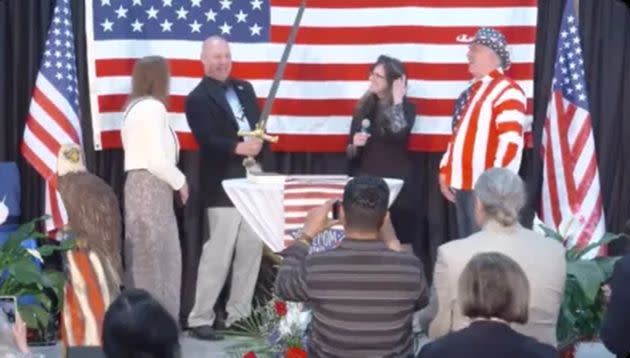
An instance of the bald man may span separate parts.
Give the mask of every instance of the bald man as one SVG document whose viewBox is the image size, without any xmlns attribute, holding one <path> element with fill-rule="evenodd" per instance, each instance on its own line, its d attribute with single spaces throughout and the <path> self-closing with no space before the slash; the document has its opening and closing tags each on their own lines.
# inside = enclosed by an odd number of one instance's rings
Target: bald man
<svg viewBox="0 0 630 358">
<path fill-rule="evenodd" d="M 239 130 L 252 131 L 261 115 L 251 83 L 231 77 L 232 62 L 229 44 L 222 38 L 213 36 L 203 42 L 201 57 L 205 76 L 187 97 L 185 106 L 187 121 L 199 146 L 201 161 L 201 182 L 199 190 L 200 200 L 205 207 L 209 223 L 209 239 L 204 243 L 199 265 L 194 306 L 188 318 L 188 325 L 193 337 L 206 340 L 216 340 L 223 339 L 213 329 L 215 318 L 214 307 L 231 267 L 232 271 L 231 287 L 226 309 L 228 316 L 225 323 L 228 327 L 235 322 L 249 315 L 262 254 L 262 242 L 237 211 L 223 189 L 221 182 L 225 179 L 244 177 L 246 173 L 242 163 L 245 157 L 259 155 L 263 143 L 256 139 L 244 140 L 236 135 Z"/>
</svg>

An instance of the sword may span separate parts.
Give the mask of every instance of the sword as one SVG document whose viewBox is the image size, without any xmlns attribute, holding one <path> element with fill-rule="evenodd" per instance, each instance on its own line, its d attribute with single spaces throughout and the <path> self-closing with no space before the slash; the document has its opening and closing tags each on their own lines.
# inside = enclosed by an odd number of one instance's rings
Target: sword
<svg viewBox="0 0 630 358">
<path fill-rule="evenodd" d="M 239 131 L 237 136 L 246 137 L 250 137 L 257 138 L 263 141 L 275 143 L 279 140 L 278 136 L 272 136 L 266 133 L 266 127 L 271 110 L 274 101 L 288 61 L 291 50 L 296 39 L 300 24 L 306 5 L 307 0 L 302 0 L 293 24 L 280 61 L 278 65 L 270 91 L 266 100 L 259 120 L 256 125 L 254 130 L 250 131 Z M 252 157 L 248 157 L 243 160 L 243 165 L 249 170 L 257 166 L 256 160 Z"/>
</svg>

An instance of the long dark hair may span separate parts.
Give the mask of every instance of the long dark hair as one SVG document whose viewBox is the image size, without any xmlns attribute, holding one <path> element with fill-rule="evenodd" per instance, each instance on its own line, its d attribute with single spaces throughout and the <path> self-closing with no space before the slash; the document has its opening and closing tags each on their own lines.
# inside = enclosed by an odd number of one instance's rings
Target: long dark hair
<svg viewBox="0 0 630 358">
<path fill-rule="evenodd" d="M 160 56 L 146 56 L 136 61 L 132 73 L 132 90 L 127 102 L 127 105 L 139 97 L 151 96 L 161 101 L 166 107 L 169 94 L 169 88 L 170 72 L 166 59 Z"/>
<path fill-rule="evenodd" d="M 375 67 L 379 65 L 383 65 L 385 73 L 386 80 L 388 85 L 388 89 L 391 89 L 393 82 L 397 79 L 407 74 L 404 64 L 398 59 L 388 56 L 384 55 L 380 55 L 375 63 L 371 66 L 370 70 L 373 71 Z"/>
<path fill-rule="evenodd" d="M 387 83 L 387 88 L 386 95 L 382 101 L 387 106 L 391 105 L 393 102 L 391 89 L 394 81 L 399 78 L 407 75 L 407 73 L 404 65 L 399 59 L 384 55 L 380 55 L 375 63 L 371 65 L 370 70 L 371 72 L 379 65 L 383 66 L 385 74 L 385 79 Z M 376 119 L 377 115 L 376 110 L 379 99 L 377 95 L 368 91 L 366 92 L 357 103 L 353 117 L 361 119 L 364 118 Z"/>
</svg>

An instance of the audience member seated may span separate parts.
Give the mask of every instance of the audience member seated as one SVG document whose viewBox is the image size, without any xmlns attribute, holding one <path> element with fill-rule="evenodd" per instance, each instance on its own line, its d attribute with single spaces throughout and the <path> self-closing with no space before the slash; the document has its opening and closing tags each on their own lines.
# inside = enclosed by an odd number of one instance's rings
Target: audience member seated
<svg viewBox="0 0 630 358">
<path fill-rule="evenodd" d="M 626 255 L 616 263 L 609 285 L 610 289 L 610 297 L 606 314 L 600 332 L 600 337 L 606 348 L 615 354 L 619 357 L 630 357 L 630 284 L 630 255 Z"/>
<path fill-rule="evenodd" d="M 528 279 L 520 266 L 506 255 L 492 252 L 478 254 L 469 261 L 458 280 L 458 294 L 462 314 L 471 319 L 472 323 L 466 328 L 449 334 L 423 347 L 417 358 L 437 357 L 442 358 L 456 357 L 481 358 L 503 357 L 518 358 L 557 358 L 556 349 L 517 332 L 510 327 L 511 322 L 524 324 L 528 321 L 530 289 Z"/>
<path fill-rule="evenodd" d="M 470 321 L 459 311 L 459 300 L 456 285 L 463 269 L 473 256 L 479 253 L 492 251 L 502 253 L 514 260 L 523 268 L 529 280 L 531 295 L 529 302 L 529 319 L 527 324 L 512 326 L 518 332 L 537 339 L 542 342 L 556 347 L 556 329 L 558 314 L 564 291 L 566 273 L 565 250 L 561 244 L 523 227 L 518 222 L 518 215 L 525 203 L 525 190 L 523 182 L 517 175 L 506 169 L 494 168 L 483 173 L 477 181 L 474 188 L 476 199 L 475 213 L 476 219 L 482 230 L 464 239 L 452 241 L 439 247 L 434 273 L 435 295 L 431 296 L 428 312 L 436 311 L 435 317 L 430 324 L 429 333 L 430 338 L 436 338 L 466 327 Z"/>
<path fill-rule="evenodd" d="M 310 242 L 315 235 L 338 222 L 328 218 L 333 206 L 332 201 L 310 211 L 307 217 L 302 231 L 295 243 L 283 251 L 284 260 L 279 270 L 275 285 L 277 294 L 283 299 L 308 303 L 312 310 L 312 319 L 308 350 L 310 357 L 408 357 L 412 355 L 412 315 L 414 310 L 427 303 L 427 285 L 424 279 L 421 262 L 411 253 L 400 250 L 383 238 L 394 239 L 387 209 L 389 190 L 383 179 L 366 176 L 352 179 L 346 185 L 340 210 L 340 221 L 344 228 L 346 237 L 336 249 L 308 255 Z"/>
<path fill-rule="evenodd" d="M 105 314 L 103 330 L 103 349 L 107 358 L 180 358 L 180 348 L 178 334 L 178 327 L 175 321 L 161 304 L 146 291 L 141 289 L 127 289 L 112 303 Z"/>
</svg>

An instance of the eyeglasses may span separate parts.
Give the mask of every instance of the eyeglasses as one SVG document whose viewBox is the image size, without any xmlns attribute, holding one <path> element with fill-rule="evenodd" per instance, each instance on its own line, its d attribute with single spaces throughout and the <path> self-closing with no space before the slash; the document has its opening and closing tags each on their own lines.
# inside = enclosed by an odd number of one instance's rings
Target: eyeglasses
<svg viewBox="0 0 630 358">
<path fill-rule="evenodd" d="M 369 72 L 368 76 L 371 78 L 373 76 L 379 79 L 385 79 L 385 76 L 380 74 L 381 73 L 374 72 L 376 71 L 373 71 Z"/>
</svg>

